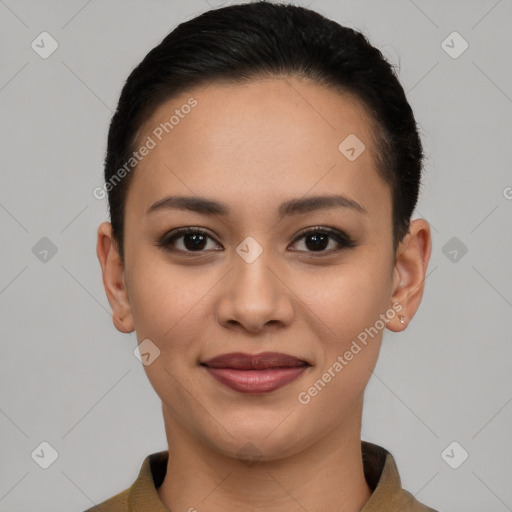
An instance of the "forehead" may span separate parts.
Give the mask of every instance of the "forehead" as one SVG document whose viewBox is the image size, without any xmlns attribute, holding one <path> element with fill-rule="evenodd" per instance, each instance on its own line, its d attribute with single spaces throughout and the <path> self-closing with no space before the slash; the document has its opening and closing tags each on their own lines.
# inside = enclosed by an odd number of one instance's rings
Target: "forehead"
<svg viewBox="0 0 512 512">
<path fill-rule="evenodd" d="M 351 95 L 296 77 L 250 80 L 242 84 L 215 82 L 203 87 L 197 87 L 161 104 L 143 126 L 138 145 L 150 142 L 152 148 L 138 165 L 130 190 L 135 189 L 140 200 L 148 202 L 157 199 L 165 193 L 178 191 L 191 195 L 212 196 L 241 207 L 258 198 L 270 204 L 275 196 L 301 197 L 309 192 L 329 192 L 334 189 L 355 195 L 362 186 L 371 194 L 387 187 L 376 171 L 375 125 L 361 102 Z"/>
</svg>

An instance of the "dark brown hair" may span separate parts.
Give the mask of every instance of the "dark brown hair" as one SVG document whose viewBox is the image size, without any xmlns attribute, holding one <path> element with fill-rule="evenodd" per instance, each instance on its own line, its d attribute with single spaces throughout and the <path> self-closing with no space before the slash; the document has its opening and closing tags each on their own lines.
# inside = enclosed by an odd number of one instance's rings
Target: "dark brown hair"
<svg viewBox="0 0 512 512">
<path fill-rule="evenodd" d="M 375 138 L 378 155 L 378 172 L 391 187 L 393 202 L 393 242 L 395 247 L 407 232 L 418 197 L 421 178 L 423 151 L 414 116 L 394 69 L 378 49 L 374 47 L 362 33 L 339 24 L 309 9 L 289 4 L 259 1 L 232 5 L 208 11 L 179 25 L 151 50 L 129 76 L 122 90 L 117 108 L 110 125 L 104 173 L 106 183 L 111 183 L 116 174 L 130 158 L 135 150 L 140 129 L 160 104 L 191 88 L 217 80 L 238 83 L 255 78 L 285 75 L 307 78 L 356 97 L 363 103 L 375 125 Z M 116 242 L 123 260 L 123 234 L 125 201 L 132 174 L 124 172 L 124 178 L 107 189 L 111 221 Z"/>
</svg>

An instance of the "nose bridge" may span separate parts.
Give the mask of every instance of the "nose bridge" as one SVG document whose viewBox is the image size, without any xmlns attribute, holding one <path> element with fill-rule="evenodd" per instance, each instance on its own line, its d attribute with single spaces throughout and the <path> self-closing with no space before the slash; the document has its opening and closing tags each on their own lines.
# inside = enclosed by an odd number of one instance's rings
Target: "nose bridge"
<svg viewBox="0 0 512 512">
<path fill-rule="evenodd" d="M 278 321 L 282 323 L 288 322 L 292 310 L 286 287 L 276 275 L 275 264 L 272 260 L 270 250 L 265 250 L 255 239 L 248 237 L 236 248 L 236 252 L 233 256 L 233 266 L 221 297 L 218 310 L 219 320 L 223 323 L 235 321 L 250 330 L 258 329 L 270 322 Z"/>
<path fill-rule="evenodd" d="M 269 251 L 264 249 L 254 238 L 248 237 L 236 248 L 236 254 L 233 258 L 233 281 L 232 286 L 239 300 L 260 303 L 259 307 L 271 307 L 271 303 L 275 300 L 278 290 L 276 290 L 276 279 L 274 274 L 270 269 L 272 263 L 269 257 Z"/>
</svg>

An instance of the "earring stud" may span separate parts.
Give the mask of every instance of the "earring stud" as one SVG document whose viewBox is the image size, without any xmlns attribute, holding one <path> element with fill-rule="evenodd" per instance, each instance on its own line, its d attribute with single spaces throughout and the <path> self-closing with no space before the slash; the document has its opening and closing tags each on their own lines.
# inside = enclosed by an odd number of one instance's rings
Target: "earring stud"
<svg viewBox="0 0 512 512">
<path fill-rule="evenodd" d="M 400 317 L 400 320 L 401 324 L 405 324 L 405 317 L 400 315 L 399 319 Z"/>
</svg>

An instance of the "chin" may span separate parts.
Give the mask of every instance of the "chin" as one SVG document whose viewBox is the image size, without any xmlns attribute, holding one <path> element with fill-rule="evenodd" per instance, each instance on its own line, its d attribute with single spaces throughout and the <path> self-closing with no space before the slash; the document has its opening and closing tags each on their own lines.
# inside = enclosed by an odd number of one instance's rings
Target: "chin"
<svg viewBox="0 0 512 512">
<path fill-rule="evenodd" d="M 209 441 L 210 447 L 226 456 L 243 460 L 247 459 L 248 463 L 255 460 L 264 461 L 278 460 L 299 452 L 310 444 L 303 436 L 300 425 L 288 423 L 284 425 L 281 418 L 278 422 L 261 420 L 257 422 L 239 422 L 235 429 L 232 422 L 227 434 L 223 429 L 219 432 L 223 437 L 210 437 Z"/>
</svg>

